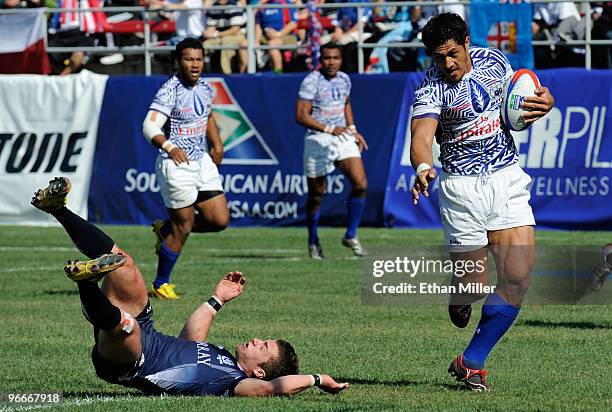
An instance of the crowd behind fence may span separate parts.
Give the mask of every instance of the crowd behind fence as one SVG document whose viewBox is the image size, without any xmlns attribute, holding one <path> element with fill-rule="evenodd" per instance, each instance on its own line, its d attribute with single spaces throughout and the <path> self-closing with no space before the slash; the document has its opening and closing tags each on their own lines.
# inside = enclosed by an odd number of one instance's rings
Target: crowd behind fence
<svg viewBox="0 0 612 412">
<path fill-rule="evenodd" d="M 68 74 L 89 66 L 98 66 L 94 71 L 152 73 L 155 66 L 165 69 L 173 64 L 170 55 L 176 43 L 185 37 L 200 37 L 205 45 L 207 72 L 235 73 L 266 71 L 303 71 L 316 67 L 318 46 L 332 40 L 342 45 L 345 71 L 364 73 L 385 73 L 391 71 L 416 71 L 426 69 L 432 63 L 420 40 L 420 32 L 430 17 L 441 12 L 457 12 L 471 25 L 479 23 L 470 19 L 470 1 L 413 1 L 391 2 L 380 1 L 362 2 L 348 0 L 336 2 L 320 1 L 263 0 L 249 3 L 243 0 L 107 0 L 106 4 L 98 0 L 87 0 L 88 8 L 83 8 L 83 0 L 0 0 L 0 16 L 22 13 L 28 8 L 43 7 L 46 15 L 47 51 L 57 74 Z M 611 3 L 582 0 L 571 2 L 533 0 L 532 45 L 534 49 L 536 68 L 567 66 L 581 66 L 587 68 L 612 68 Z M 113 71 L 112 67 L 124 67 L 123 71 Z"/>
</svg>

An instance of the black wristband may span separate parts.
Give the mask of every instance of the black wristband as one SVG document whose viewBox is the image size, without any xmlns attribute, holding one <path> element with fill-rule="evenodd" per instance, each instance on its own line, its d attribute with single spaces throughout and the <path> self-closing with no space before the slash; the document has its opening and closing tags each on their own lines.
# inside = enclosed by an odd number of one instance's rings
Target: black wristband
<svg viewBox="0 0 612 412">
<path fill-rule="evenodd" d="M 214 296 L 211 296 L 207 302 L 217 313 L 221 308 L 222 306 L 222 303 L 217 300 Z"/>
<path fill-rule="evenodd" d="M 315 381 L 314 384 L 314 386 L 319 387 L 321 384 L 321 376 L 317 374 L 314 374 L 312 375 Z"/>
</svg>

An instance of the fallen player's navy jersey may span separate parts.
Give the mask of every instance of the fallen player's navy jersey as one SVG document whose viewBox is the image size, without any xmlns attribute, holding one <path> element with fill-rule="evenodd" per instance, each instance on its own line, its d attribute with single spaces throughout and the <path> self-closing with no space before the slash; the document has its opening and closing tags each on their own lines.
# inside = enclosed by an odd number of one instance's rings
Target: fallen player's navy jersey
<svg viewBox="0 0 612 412">
<path fill-rule="evenodd" d="M 142 368 L 136 376 L 143 379 L 157 387 L 162 392 L 172 394 L 233 396 L 234 387 L 243 379 L 248 376 L 240 369 L 234 356 L 223 347 L 204 342 L 187 341 L 179 338 L 167 336 L 155 331 L 154 344 L 148 347 L 146 353 L 143 347 L 144 363 Z"/>
<path fill-rule="evenodd" d="M 206 342 L 190 341 L 175 337 L 162 334 L 154 329 L 152 317 L 152 310 L 148 309 L 148 313 L 144 316 L 137 319 L 141 328 L 142 356 L 137 366 L 137 372 L 128 378 L 119 378 L 114 383 L 136 388 L 148 393 L 163 393 L 179 395 L 204 395 L 233 396 L 235 387 L 239 382 L 247 377 L 238 364 L 236 358 L 225 348 Z"/>
</svg>

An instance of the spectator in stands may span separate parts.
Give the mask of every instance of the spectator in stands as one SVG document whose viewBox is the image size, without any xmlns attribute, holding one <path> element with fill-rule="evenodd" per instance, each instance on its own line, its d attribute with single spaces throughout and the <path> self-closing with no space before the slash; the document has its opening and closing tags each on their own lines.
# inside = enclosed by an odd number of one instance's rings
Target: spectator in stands
<svg viewBox="0 0 612 412">
<path fill-rule="evenodd" d="M 422 16 L 421 6 L 385 6 L 382 4 L 373 10 L 374 23 L 377 33 L 372 36 L 378 39 L 377 44 L 383 45 L 392 42 L 412 42 L 427 22 Z M 385 47 L 381 47 L 373 50 L 369 59 L 369 64 L 365 71 L 372 73 L 388 73 L 390 70 L 387 55 L 389 49 Z M 401 60 L 410 60 L 410 63 L 406 61 L 403 70 L 416 70 L 416 63 L 417 49 L 391 49 L 392 53 Z M 384 3 L 382 0 L 378 3 Z"/>
<path fill-rule="evenodd" d="M 468 19 L 465 12 L 465 6 L 461 4 L 446 4 L 437 6 L 437 14 L 448 13 L 454 13 L 458 15 L 468 23 Z M 457 0 L 442 0 L 446 3 L 451 3 Z M 431 14 L 427 19 L 431 18 L 434 14 Z"/>
<path fill-rule="evenodd" d="M 206 28 L 203 34 L 204 40 L 204 47 L 224 45 L 222 46 L 239 46 L 238 54 L 239 58 L 239 72 L 242 73 L 246 72 L 248 56 L 246 48 L 247 42 L 245 35 L 246 29 L 246 14 L 244 9 L 239 7 L 230 9 L 213 9 L 207 10 Z M 220 50 L 220 63 L 223 73 L 228 74 L 232 73 L 231 63 L 232 59 L 236 54 L 236 50 L 226 49 Z M 238 5 L 237 0 L 215 0 L 211 5 Z"/>
<path fill-rule="evenodd" d="M 362 28 L 369 21 L 372 14 L 372 8 L 364 8 L 363 11 L 362 20 L 358 22 L 358 11 L 356 7 L 347 7 L 345 8 L 339 8 L 337 13 L 336 26 L 335 30 L 328 41 L 330 40 L 338 44 L 343 45 L 358 41 L 359 28 L 361 24 Z M 357 3 L 362 2 L 361 0 L 340 0 L 335 3 Z M 363 41 L 370 37 L 371 33 L 363 33 L 361 41 Z M 326 41 L 322 40 L 323 45 Z"/>
<path fill-rule="evenodd" d="M 593 21 L 593 26 L 591 37 L 598 40 L 612 40 L 612 27 L 611 23 L 612 17 L 612 2 L 597 5 L 593 9 L 592 17 Z M 610 45 L 592 46 L 592 68 L 597 68 L 606 69 L 612 68 L 612 48 Z"/>
<path fill-rule="evenodd" d="M 363 8 L 363 13 L 361 21 L 358 21 L 358 11 L 357 7 L 338 7 L 336 17 L 333 21 L 334 29 L 331 34 L 321 36 L 321 46 L 331 42 L 342 46 L 342 71 L 347 72 L 357 72 L 357 42 L 359 39 L 359 31 L 361 26 L 365 30 L 372 16 L 372 8 Z M 361 40 L 364 41 L 371 37 L 371 33 L 362 31 L 362 35 Z M 363 1 L 357 0 L 341 0 L 334 3 L 358 3 Z"/>
<path fill-rule="evenodd" d="M 571 2 L 562 2 L 560 3 L 538 3 L 534 4 L 534 11 L 533 16 L 536 32 L 542 30 L 550 30 L 554 34 L 564 40 L 578 39 L 581 40 L 585 38 L 585 19 L 582 19 L 575 3 Z"/>
<path fill-rule="evenodd" d="M 3 9 L 22 8 L 31 8 L 44 7 L 55 8 L 57 3 L 53 0 L 0 0 L 0 9 L 5 8 Z"/>
<path fill-rule="evenodd" d="M 280 8 L 262 8 L 257 12 L 256 19 L 256 45 L 260 44 L 273 46 L 292 45 L 297 45 L 297 24 L 296 9 Z M 281 51 L 278 49 L 269 49 L 269 55 L 273 71 L 279 73 L 283 71 L 283 60 Z M 259 4 L 291 4 L 290 0 L 261 0 Z"/>
<path fill-rule="evenodd" d="M 152 8 L 162 8 L 178 12 L 175 19 L 176 23 L 176 36 L 170 39 L 170 44 L 178 44 L 183 38 L 192 37 L 198 39 L 202 38 L 205 26 L 204 21 L 205 14 L 202 9 L 210 5 L 213 0 L 151 0 L 150 4 Z"/>
<path fill-rule="evenodd" d="M 97 31 L 95 27 L 82 27 L 81 20 L 78 12 L 58 12 L 53 15 L 49 24 L 48 46 L 53 47 L 91 47 L 97 45 L 97 41 L 85 29 L 93 32 Z M 75 51 L 71 53 L 55 53 L 49 54 L 49 60 L 52 66 L 53 74 L 62 75 L 66 75 L 79 72 L 85 65 L 90 58 L 84 51 Z M 78 0 L 60 0 L 56 3 L 58 8 L 69 9 L 79 9 L 80 5 Z M 93 26 L 98 22 L 92 18 Z"/>
<path fill-rule="evenodd" d="M 585 37 L 586 19 L 582 18 L 574 2 L 563 2 L 559 3 L 540 3 L 534 4 L 534 8 L 532 28 L 533 40 L 547 40 L 551 41 L 558 40 L 583 40 Z M 534 54 L 536 67 L 540 68 L 551 67 L 584 65 L 584 48 L 572 47 L 559 47 L 557 44 L 545 47 L 538 47 L 534 48 Z"/>
<path fill-rule="evenodd" d="M 0 8 L 9 9 L 16 8 L 20 7 L 21 3 L 20 0 L 0 0 Z"/>
</svg>

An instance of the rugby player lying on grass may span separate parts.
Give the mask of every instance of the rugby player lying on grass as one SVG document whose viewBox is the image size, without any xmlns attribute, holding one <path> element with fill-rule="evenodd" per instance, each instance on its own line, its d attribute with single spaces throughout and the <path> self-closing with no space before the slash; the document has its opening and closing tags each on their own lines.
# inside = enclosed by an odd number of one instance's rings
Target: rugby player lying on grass
<svg viewBox="0 0 612 412">
<path fill-rule="evenodd" d="M 327 392 L 336 393 L 348 388 L 349 383 L 338 383 L 328 375 L 298 375 L 298 359 L 292 346 L 287 341 L 254 339 L 238 346 L 234 355 L 224 348 L 207 342 L 208 331 L 217 312 L 223 305 L 241 294 L 246 279 L 241 272 L 230 272 L 223 277 L 214 289 L 213 296 L 190 316 L 178 337 L 167 336 L 155 330 L 145 284 L 140 272 L 133 259 L 116 245 L 112 239 L 92 224 L 84 220 L 66 208 L 66 197 L 71 187 L 69 179 L 61 177 L 53 179 L 46 188 L 36 191 L 31 205 L 54 216 L 62 225 L 78 249 L 92 260 L 86 261 L 69 261 L 65 269 L 66 275 L 77 284 L 84 315 L 94 327 L 95 344 L 92 350 L 92 360 L 98 377 L 108 382 L 134 388 L 153 394 L 163 393 L 189 395 L 251 396 L 292 395 L 315 385 Z M 101 289 L 96 283 L 102 279 Z"/>
</svg>

